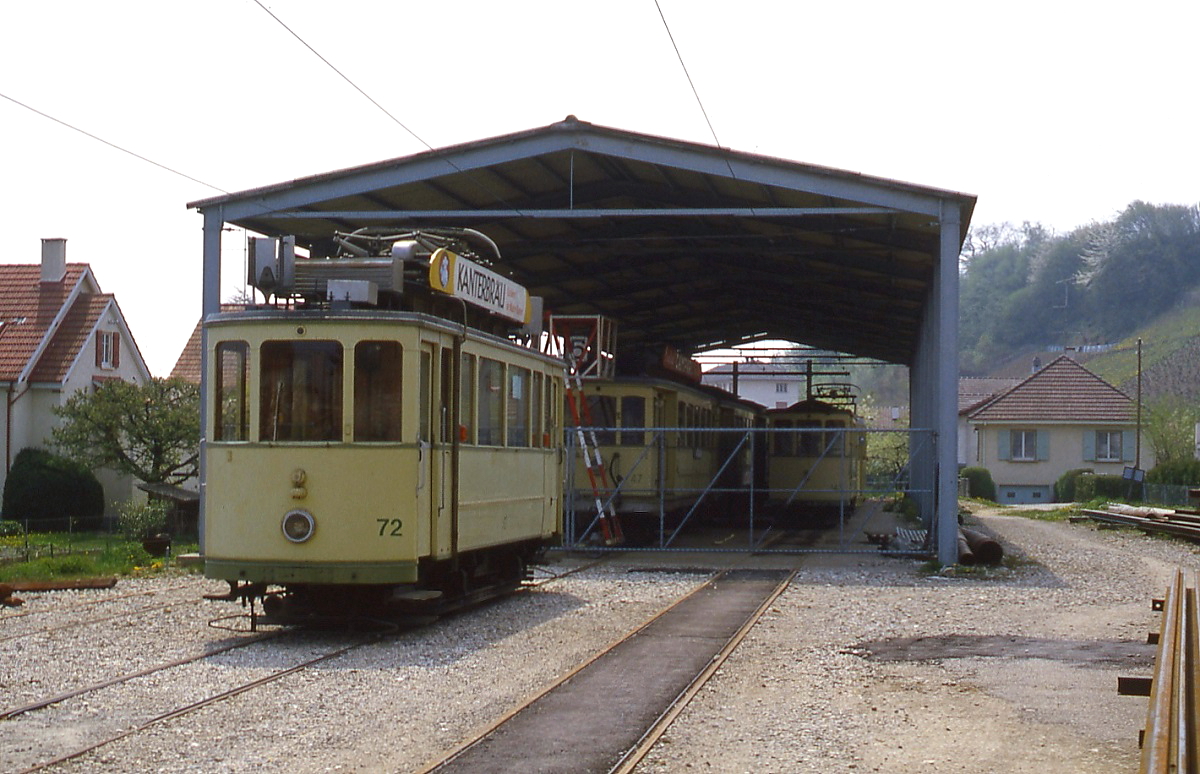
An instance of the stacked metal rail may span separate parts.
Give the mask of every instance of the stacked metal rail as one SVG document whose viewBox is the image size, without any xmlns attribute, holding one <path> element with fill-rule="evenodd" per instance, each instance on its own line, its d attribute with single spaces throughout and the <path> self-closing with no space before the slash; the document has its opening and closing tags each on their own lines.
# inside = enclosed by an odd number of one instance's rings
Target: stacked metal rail
<svg viewBox="0 0 1200 774">
<path fill-rule="evenodd" d="M 1188 509 L 1164 509 L 1128 506 L 1110 503 L 1102 510 L 1094 510 L 1086 509 L 1081 511 L 1094 521 L 1134 527 L 1143 531 L 1168 534 L 1194 541 L 1200 542 L 1200 511 Z"/>
<path fill-rule="evenodd" d="M 1141 774 L 1160 774 L 1200 771 L 1200 700 L 1197 669 L 1200 665 L 1200 606 L 1197 602 L 1196 573 L 1179 570 L 1161 603 L 1162 619 L 1154 671 L 1149 684 L 1149 702 L 1146 723 L 1142 736 Z"/>
</svg>

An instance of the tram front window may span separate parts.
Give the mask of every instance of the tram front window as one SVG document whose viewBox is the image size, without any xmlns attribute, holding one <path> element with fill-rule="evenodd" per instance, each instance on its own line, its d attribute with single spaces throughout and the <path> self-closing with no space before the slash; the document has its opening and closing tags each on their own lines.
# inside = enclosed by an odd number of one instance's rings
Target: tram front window
<svg viewBox="0 0 1200 774">
<path fill-rule="evenodd" d="M 243 341 L 223 341 L 216 346 L 217 359 L 214 433 L 214 441 L 247 441 L 249 436 L 247 396 L 248 374 L 248 344 Z"/>
<path fill-rule="evenodd" d="M 601 445 L 613 445 L 615 441 L 615 432 L 612 428 L 616 427 L 617 423 L 616 412 L 616 399 L 612 396 L 592 395 L 587 398 L 592 427 L 599 428 L 595 432 L 596 444 Z"/>
<path fill-rule="evenodd" d="M 645 442 L 644 438 L 645 433 L 635 429 L 645 427 L 645 411 L 646 401 L 644 397 L 636 396 L 623 396 L 621 400 L 621 445 L 628 446 L 642 446 Z"/>
<path fill-rule="evenodd" d="M 262 441 L 324 442 L 341 440 L 343 351 L 341 344 L 334 341 L 267 341 L 262 346 L 262 369 L 260 383 L 260 421 L 259 436 Z"/>
</svg>

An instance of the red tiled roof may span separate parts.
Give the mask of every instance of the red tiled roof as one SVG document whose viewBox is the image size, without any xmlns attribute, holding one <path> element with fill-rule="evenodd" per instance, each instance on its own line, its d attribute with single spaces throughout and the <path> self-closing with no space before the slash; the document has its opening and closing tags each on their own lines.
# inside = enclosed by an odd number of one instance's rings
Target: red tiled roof
<svg viewBox="0 0 1200 774">
<path fill-rule="evenodd" d="M 170 373 L 170 378 L 180 378 L 195 384 L 199 384 L 201 380 L 201 337 L 202 323 L 198 322 Z"/>
<path fill-rule="evenodd" d="M 65 379 L 72 364 L 86 345 L 102 314 L 113 300 L 112 294 L 82 294 L 71 307 L 30 375 L 30 381 L 60 383 Z"/>
<path fill-rule="evenodd" d="M 1131 398 L 1064 354 L 1010 389 L 998 395 L 970 413 L 967 418 L 976 422 L 1059 422 L 1098 423 L 1127 423 L 1135 420 L 1135 405 Z"/>
<path fill-rule="evenodd" d="M 999 377 L 963 377 L 959 379 L 958 394 L 958 408 L 960 414 L 966 414 L 1001 392 L 1011 388 L 1020 382 L 1021 378 Z"/>
<path fill-rule="evenodd" d="M 195 384 L 199 384 L 201 380 L 201 339 L 202 321 L 198 321 L 195 327 L 171 372 L 170 378 L 180 378 Z M 220 312 L 239 311 L 246 308 L 246 304 L 221 304 Z"/>
<path fill-rule="evenodd" d="M 87 264 L 67 264 L 64 279 L 58 282 L 40 282 L 40 265 L 0 265 L 0 381 L 11 381 L 17 379 L 36 351 L 65 302 L 88 271 Z"/>
</svg>

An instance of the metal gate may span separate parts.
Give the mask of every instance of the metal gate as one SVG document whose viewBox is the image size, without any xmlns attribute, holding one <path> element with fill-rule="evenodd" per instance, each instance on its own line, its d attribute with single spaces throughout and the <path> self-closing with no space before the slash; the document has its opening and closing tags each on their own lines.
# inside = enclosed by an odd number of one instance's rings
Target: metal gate
<svg viewBox="0 0 1200 774">
<path fill-rule="evenodd" d="M 583 455 L 574 428 L 565 435 L 567 461 L 564 488 L 564 548 L 594 551 L 661 551 L 743 553 L 890 553 L 921 556 L 935 555 L 936 473 L 915 471 L 907 460 L 931 458 L 936 435 L 930 430 L 712 428 L 641 427 L 642 443 L 604 447 L 611 484 L 598 498 L 579 461 Z M 818 453 L 809 469 L 789 478 L 778 475 L 785 461 L 774 454 L 773 434 L 816 434 Z M 935 504 L 929 514 L 912 519 L 885 512 L 885 508 L 907 499 Z M 602 537 L 602 517 L 611 510 L 616 512 L 626 539 L 622 545 L 608 545 Z M 820 545 L 794 545 L 780 537 L 799 531 L 822 532 Z M 718 528 L 731 536 L 715 544 L 688 539 L 701 531 Z M 619 427 L 592 428 L 600 439 L 616 437 Z M 865 451 L 868 445 L 880 453 L 872 463 L 867 455 L 851 456 L 858 445 Z M 899 528 L 881 538 L 878 531 L 894 524 Z"/>
</svg>

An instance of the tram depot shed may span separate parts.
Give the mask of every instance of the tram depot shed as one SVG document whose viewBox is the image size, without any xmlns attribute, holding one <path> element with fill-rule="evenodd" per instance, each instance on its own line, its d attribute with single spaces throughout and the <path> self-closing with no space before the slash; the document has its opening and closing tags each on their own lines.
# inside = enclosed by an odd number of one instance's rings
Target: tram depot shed
<svg viewBox="0 0 1200 774">
<path fill-rule="evenodd" d="M 931 482 L 915 493 L 922 514 L 932 520 L 938 560 L 950 564 L 957 559 L 957 467 L 956 462 L 958 258 L 976 200 L 973 196 L 780 159 L 598 126 L 569 116 L 556 124 L 188 203 L 203 215 L 203 315 L 220 311 L 221 230 L 229 223 L 266 236 L 291 235 L 314 256 L 330 253 L 333 234 L 368 226 L 468 226 L 486 234 L 501 248 L 502 264 L 491 268 L 518 281 L 559 315 L 603 315 L 616 320 L 622 347 L 651 343 L 668 344 L 685 354 L 766 339 L 786 340 L 910 367 L 911 427 L 929 429 L 936 442 L 912 447 L 911 479 Z"/>
</svg>

